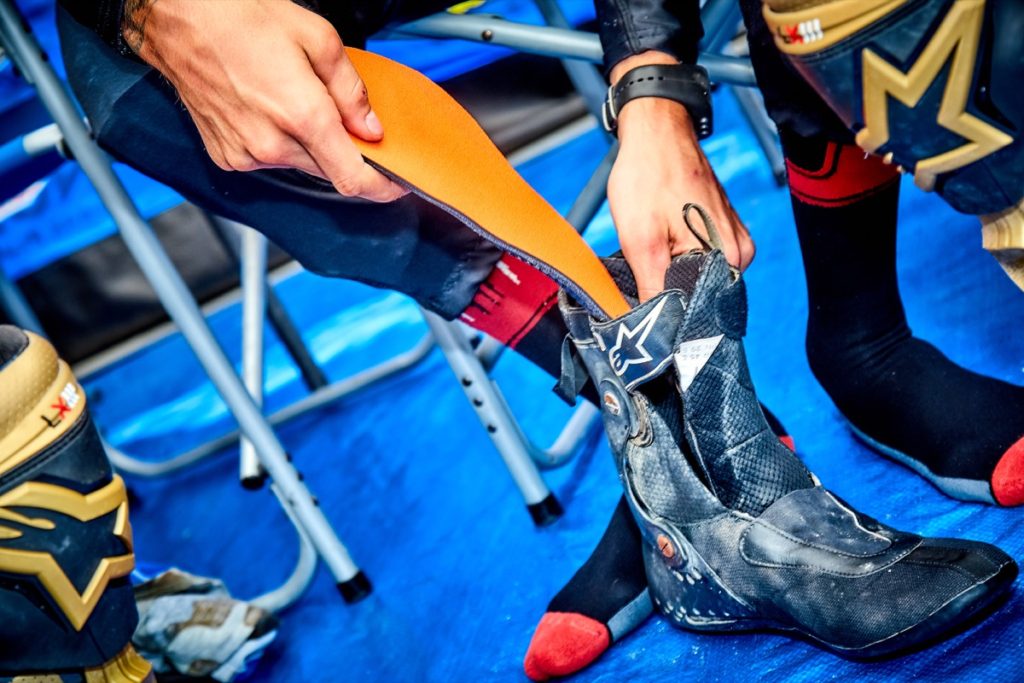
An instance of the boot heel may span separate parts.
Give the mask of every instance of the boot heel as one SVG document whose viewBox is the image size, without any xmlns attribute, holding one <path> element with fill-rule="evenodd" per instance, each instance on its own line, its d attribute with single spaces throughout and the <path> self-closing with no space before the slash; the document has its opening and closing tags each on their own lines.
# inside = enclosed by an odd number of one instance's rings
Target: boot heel
<svg viewBox="0 0 1024 683">
<path fill-rule="evenodd" d="M 133 646 L 129 644 L 115 657 L 99 667 L 90 668 L 85 670 L 85 680 L 89 683 L 156 683 L 156 677 L 149 662 L 142 657 L 134 650 Z"/>
<path fill-rule="evenodd" d="M 652 601 L 656 609 L 678 626 L 693 630 L 720 631 L 741 631 L 759 627 L 760 623 L 753 622 L 754 611 L 726 587 L 715 573 L 687 542 L 683 541 L 688 548 L 678 548 L 670 541 L 663 543 L 661 552 L 646 543 L 644 547 L 644 559 Z M 671 546 L 673 553 L 680 552 L 687 554 L 684 562 L 673 569 L 666 561 L 664 554 Z"/>
</svg>

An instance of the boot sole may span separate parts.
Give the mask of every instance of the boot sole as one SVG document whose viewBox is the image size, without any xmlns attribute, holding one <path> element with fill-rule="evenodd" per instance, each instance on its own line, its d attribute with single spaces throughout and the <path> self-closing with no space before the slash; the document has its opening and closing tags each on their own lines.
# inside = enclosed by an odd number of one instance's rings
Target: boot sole
<svg viewBox="0 0 1024 683">
<path fill-rule="evenodd" d="M 143 683 L 157 683 L 151 664 L 135 651 L 130 642 L 117 656 L 102 666 L 95 669 L 86 670 L 86 679 L 91 683 Z"/>
<path fill-rule="evenodd" d="M 73 676 L 75 680 L 85 680 L 89 683 L 158 683 L 150 663 L 138 654 L 129 643 L 120 653 L 104 664 L 71 673 L 34 673 L 16 674 L 12 677 L 0 676 L 0 683 L 11 683 L 24 680 L 64 681 L 66 676 Z"/>
<path fill-rule="evenodd" d="M 652 597 L 655 607 L 676 626 L 686 630 L 710 633 L 772 632 L 802 639 L 846 659 L 866 661 L 902 656 L 949 637 L 1000 604 L 1000 599 L 1008 595 L 1010 587 L 1018 575 L 1018 566 L 1010 562 L 1003 565 L 987 579 L 960 593 L 916 625 L 882 640 L 861 647 L 851 648 L 830 643 L 799 627 L 772 619 L 749 618 L 726 618 L 720 614 L 694 613 L 683 607 L 664 603 Z M 676 594 L 686 594 L 692 584 L 676 572 L 664 566 L 653 549 L 648 549 L 652 561 L 647 563 L 649 580 L 652 586 L 664 586 L 669 582 L 677 584 Z M 723 592 L 729 592 L 713 574 L 706 579 L 713 579 Z"/>
</svg>

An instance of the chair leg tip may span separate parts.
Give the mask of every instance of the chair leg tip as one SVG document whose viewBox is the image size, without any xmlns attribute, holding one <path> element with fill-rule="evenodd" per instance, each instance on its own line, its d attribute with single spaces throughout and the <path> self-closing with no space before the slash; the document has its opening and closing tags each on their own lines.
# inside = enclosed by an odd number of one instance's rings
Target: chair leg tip
<svg viewBox="0 0 1024 683">
<path fill-rule="evenodd" d="M 553 523 L 564 514 L 564 510 L 554 494 L 550 494 L 545 498 L 537 503 L 526 505 L 529 513 L 535 525 L 539 527 L 547 526 Z"/>
<path fill-rule="evenodd" d="M 240 481 L 242 488 L 249 491 L 257 491 L 262 489 L 267 480 L 267 474 L 261 472 L 260 474 L 254 475 L 248 475 L 241 478 Z"/>
<path fill-rule="evenodd" d="M 337 587 L 344 601 L 349 604 L 353 604 L 362 600 L 369 596 L 373 591 L 372 585 L 365 573 L 360 570 L 357 574 L 347 581 L 338 582 Z"/>
</svg>

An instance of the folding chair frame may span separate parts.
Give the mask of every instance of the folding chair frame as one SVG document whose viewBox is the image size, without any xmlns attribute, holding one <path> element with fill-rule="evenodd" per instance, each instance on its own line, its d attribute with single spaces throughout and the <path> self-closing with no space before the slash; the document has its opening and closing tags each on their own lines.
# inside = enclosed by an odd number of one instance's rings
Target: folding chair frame
<svg viewBox="0 0 1024 683">
<path fill-rule="evenodd" d="M 351 602 L 369 594 L 370 584 L 339 539 L 287 456 L 284 449 L 214 338 L 191 294 L 113 171 L 110 160 L 94 143 L 73 102 L 10 0 L 0 0 L 0 41 L 8 55 L 34 87 L 44 105 L 62 132 L 67 146 L 94 186 L 106 208 L 112 216 L 129 250 L 146 274 L 164 306 L 187 340 L 249 440 L 253 443 L 260 459 L 321 558 L 331 571 L 343 596 Z"/>
</svg>

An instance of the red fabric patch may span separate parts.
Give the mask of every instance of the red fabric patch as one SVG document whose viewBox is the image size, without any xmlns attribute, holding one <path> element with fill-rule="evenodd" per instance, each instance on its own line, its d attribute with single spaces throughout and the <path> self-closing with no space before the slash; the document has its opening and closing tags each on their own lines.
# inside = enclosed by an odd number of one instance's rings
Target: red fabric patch
<svg viewBox="0 0 1024 683">
<path fill-rule="evenodd" d="M 460 314 L 460 319 L 472 327 L 493 337 L 511 348 L 515 348 L 518 343 L 556 303 L 558 287 L 552 280 L 535 268 L 509 254 L 504 254 L 485 282 L 481 285 L 469 306 Z"/>
<path fill-rule="evenodd" d="M 796 451 L 795 446 L 795 442 L 792 436 L 786 435 L 778 437 L 780 442 L 790 450 L 795 453 Z"/>
<path fill-rule="evenodd" d="M 829 142 L 821 169 L 814 170 L 803 169 L 790 160 L 786 161 L 791 194 L 804 203 L 824 207 L 838 207 L 848 205 L 872 194 L 898 180 L 899 174 L 893 167 L 885 164 L 877 156 L 866 156 L 862 149 L 852 145 L 841 145 Z"/>
<path fill-rule="evenodd" d="M 1006 451 L 994 469 L 991 482 L 994 497 L 999 504 L 1005 506 L 1016 506 L 1024 504 L 1024 436 Z"/>
<path fill-rule="evenodd" d="M 534 681 L 543 681 L 553 677 L 565 676 L 583 669 L 595 660 L 609 647 L 611 640 L 607 627 L 598 621 L 577 613 L 547 612 L 542 618 L 533 636 L 524 661 L 525 674 Z"/>
</svg>

